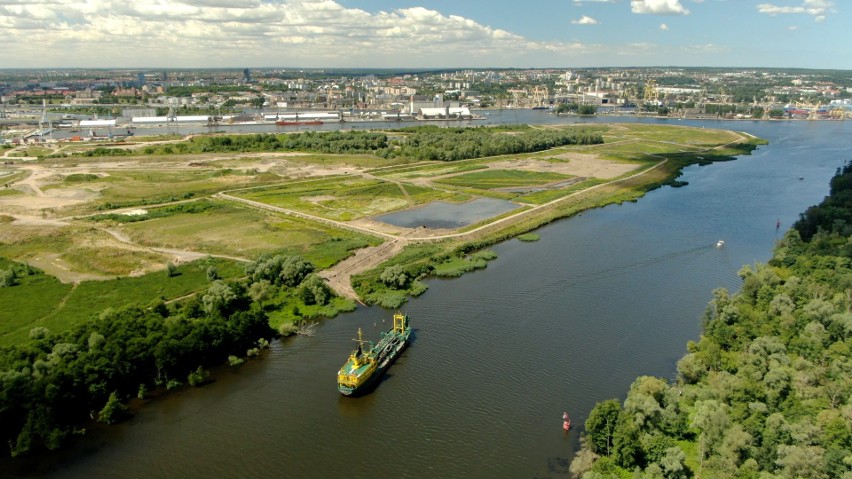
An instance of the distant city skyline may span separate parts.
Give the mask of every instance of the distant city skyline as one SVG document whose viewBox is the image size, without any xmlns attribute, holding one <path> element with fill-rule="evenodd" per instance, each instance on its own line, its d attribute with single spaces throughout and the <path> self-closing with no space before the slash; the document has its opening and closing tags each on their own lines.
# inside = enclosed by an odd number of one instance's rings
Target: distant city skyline
<svg viewBox="0 0 852 479">
<path fill-rule="evenodd" d="M 852 3 L 829 0 L 538 0 L 530 2 L 495 0 L 162 0 L 155 2 L 44 0 L 5 0 L 0 3 L 0 68 L 259 68 L 270 67 L 335 68 L 558 68 L 644 66 L 777 67 L 781 68 L 852 69 L 852 57 L 848 49 L 852 42 Z"/>
</svg>

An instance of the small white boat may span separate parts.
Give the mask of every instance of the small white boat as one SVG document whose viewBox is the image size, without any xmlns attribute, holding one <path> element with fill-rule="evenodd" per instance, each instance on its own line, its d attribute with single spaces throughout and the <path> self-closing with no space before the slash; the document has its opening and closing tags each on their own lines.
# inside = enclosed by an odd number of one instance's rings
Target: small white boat
<svg viewBox="0 0 852 479">
<path fill-rule="evenodd" d="M 718 240 L 715 244 L 715 247 L 718 248 L 722 248 L 725 244 L 726 243 L 722 240 Z"/>
</svg>

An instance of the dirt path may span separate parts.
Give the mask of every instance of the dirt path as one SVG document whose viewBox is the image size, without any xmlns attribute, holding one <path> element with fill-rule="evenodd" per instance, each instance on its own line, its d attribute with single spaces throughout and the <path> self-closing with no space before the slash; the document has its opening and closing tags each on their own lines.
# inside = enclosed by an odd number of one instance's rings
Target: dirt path
<svg viewBox="0 0 852 479">
<path fill-rule="evenodd" d="M 40 318 L 33 323 L 37 324 L 41 324 L 46 320 L 56 315 L 60 311 L 62 310 L 69 299 L 73 294 L 77 288 L 80 282 L 74 282 L 70 290 L 66 294 L 59 302 L 54 309 L 44 316 Z"/>
<path fill-rule="evenodd" d="M 363 248 L 359 250 L 352 256 L 328 269 L 322 271 L 318 273 L 338 295 L 352 299 L 360 303 L 360 298 L 352 287 L 351 282 L 352 275 L 372 269 L 388 259 L 400 253 L 408 241 L 401 238 L 386 242 L 378 246 Z"/>
<path fill-rule="evenodd" d="M 29 171 L 29 174 L 25 177 L 12 184 L 15 185 L 22 185 L 27 187 L 34 193 L 36 197 L 40 197 L 42 198 L 46 196 L 43 190 L 39 187 L 38 183 L 47 177 L 52 175 L 52 172 L 45 171 L 43 168 L 36 166 L 25 166 L 20 169 Z"/>
</svg>

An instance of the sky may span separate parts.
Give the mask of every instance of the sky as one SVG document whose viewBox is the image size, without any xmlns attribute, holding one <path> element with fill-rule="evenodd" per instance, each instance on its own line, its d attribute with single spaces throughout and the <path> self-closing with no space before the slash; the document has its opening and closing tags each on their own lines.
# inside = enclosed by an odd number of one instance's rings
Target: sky
<svg viewBox="0 0 852 479">
<path fill-rule="evenodd" d="M 0 0 L 0 68 L 412 68 L 560 68 L 638 66 L 693 66 L 852 69 L 852 0 L 232 0 Z"/>
</svg>

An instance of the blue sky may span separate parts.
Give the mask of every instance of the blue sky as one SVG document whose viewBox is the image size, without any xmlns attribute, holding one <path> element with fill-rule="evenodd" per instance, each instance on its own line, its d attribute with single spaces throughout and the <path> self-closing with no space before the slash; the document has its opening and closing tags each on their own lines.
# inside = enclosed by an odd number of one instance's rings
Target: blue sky
<svg viewBox="0 0 852 479">
<path fill-rule="evenodd" d="M 0 5 L 0 68 L 55 67 L 170 67 L 366 67 L 387 68 L 665 66 L 787 67 L 852 69 L 852 0 L 485 0 L 159 0 L 155 2 L 129 2 L 125 0 L 1 0 Z"/>
</svg>

